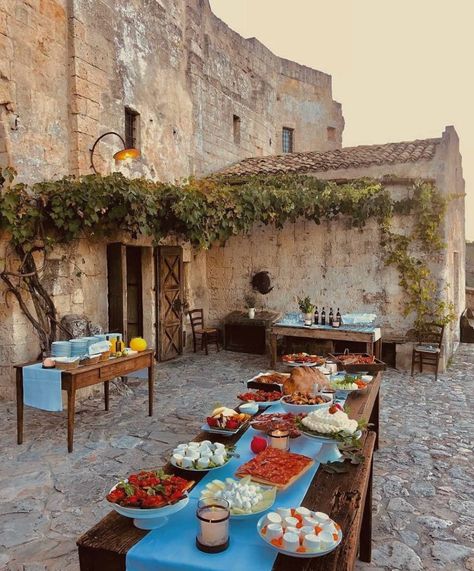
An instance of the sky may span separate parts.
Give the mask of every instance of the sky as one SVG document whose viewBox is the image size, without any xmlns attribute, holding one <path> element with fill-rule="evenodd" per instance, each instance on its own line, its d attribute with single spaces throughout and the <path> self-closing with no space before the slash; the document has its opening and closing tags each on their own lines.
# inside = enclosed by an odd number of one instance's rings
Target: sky
<svg viewBox="0 0 474 571">
<path fill-rule="evenodd" d="M 343 146 L 401 141 L 440 136 L 446 125 L 454 125 L 460 137 L 464 176 L 466 183 L 466 239 L 474 240 L 474 35 L 472 27 L 474 19 L 474 0 L 295 0 L 209 0 L 214 13 L 244 37 L 256 37 L 277 55 L 331 74 L 333 79 L 333 97 L 342 104 L 345 121 Z"/>
</svg>

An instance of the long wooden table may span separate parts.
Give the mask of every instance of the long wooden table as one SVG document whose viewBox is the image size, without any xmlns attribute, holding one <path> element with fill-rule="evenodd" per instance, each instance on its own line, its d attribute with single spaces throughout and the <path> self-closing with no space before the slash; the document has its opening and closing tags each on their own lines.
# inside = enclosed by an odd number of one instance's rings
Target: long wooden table
<svg viewBox="0 0 474 571">
<path fill-rule="evenodd" d="M 321 469 L 317 471 L 302 504 L 310 509 L 324 512 L 341 525 L 344 539 L 335 551 L 321 558 L 301 559 L 278 555 L 273 567 L 273 571 L 297 571 L 301 570 L 328 571 L 349 571 L 353 569 L 357 556 L 363 561 L 371 562 L 372 514 L 372 478 L 373 454 L 378 438 L 380 372 L 366 391 L 350 395 L 347 401 L 352 419 L 368 419 L 372 424 L 372 430 L 365 433 L 362 439 L 362 452 L 365 458 L 363 463 L 356 465 L 349 465 L 347 474 L 330 474 Z M 111 512 L 77 541 L 81 571 L 126 571 L 126 553 L 149 532 L 134 527 L 132 520 Z M 236 442 L 238 438 L 223 438 L 202 432 L 195 440 L 209 439 L 229 444 Z M 194 479 L 199 480 L 206 474 L 193 473 Z M 166 468 L 179 474 L 169 463 Z M 130 467 L 131 471 L 142 467 Z"/>
<path fill-rule="evenodd" d="M 104 383 L 104 392 L 105 410 L 109 411 L 109 381 L 117 377 L 124 376 L 142 369 L 148 368 L 149 417 L 153 414 L 154 363 L 154 352 L 150 349 L 134 355 L 106 360 L 93 365 L 81 366 L 73 370 L 61 372 L 61 389 L 67 391 L 67 431 L 68 453 L 73 451 L 75 404 L 76 391 L 83 388 L 101 383 Z M 16 373 L 17 413 L 17 443 L 22 445 L 23 439 L 24 404 L 23 399 L 23 367 L 35 363 L 29 363 L 20 365 L 15 365 Z"/>
<path fill-rule="evenodd" d="M 366 344 L 366 350 L 370 355 L 374 355 L 378 360 L 381 357 L 382 341 L 380 334 L 380 329 L 366 327 L 367 331 L 358 330 L 353 327 L 346 327 L 334 328 L 326 326 L 316 326 L 306 327 L 302 325 L 282 325 L 277 323 L 272 326 L 270 334 L 270 367 L 275 368 L 277 361 L 277 340 L 279 336 L 284 337 L 293 337 L 334 341 L 362 342 Z"/>
</svg>

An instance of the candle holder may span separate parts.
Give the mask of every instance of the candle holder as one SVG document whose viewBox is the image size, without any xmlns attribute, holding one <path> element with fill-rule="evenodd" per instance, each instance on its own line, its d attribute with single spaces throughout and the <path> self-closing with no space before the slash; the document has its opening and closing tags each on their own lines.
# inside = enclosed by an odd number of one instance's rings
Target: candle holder
<svg viewBox="0 0 474 571">
<path fill-rule="evenodd" d="M 229 545 L 229 529 L 230 507 L 229 503 L 225 500 L 211 497 L 199 500 L 196 515 L 199 521 L 199 531 L 196 540 L 196 545 L 199 550 L 208 553 L 218 553 L 227 549 Z"/>
<path fill-rule="evenodd" d="M 290 443 L 289 432 L 285 430 L 277 429 L 273 429 L 268 434 L 270 447 L 282 450 L 288 451 L 290 447 Z"/>
</svg>

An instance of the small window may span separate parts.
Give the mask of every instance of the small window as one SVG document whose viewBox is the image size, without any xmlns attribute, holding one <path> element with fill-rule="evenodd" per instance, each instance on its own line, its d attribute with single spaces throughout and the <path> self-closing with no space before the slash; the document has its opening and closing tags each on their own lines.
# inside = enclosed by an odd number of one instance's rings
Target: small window
<svg viewBox="0 0 474 571">
<path fill-rule="evenodd" d="M 334 127 L 327 127 L 327 139 L 332 142 L 336 141 L 336 128 Z"/>
<path fill-rule="evenodd" d="M 283 153 L 292 153 L 293 151 L 293 142 L 294 130 L 290 128 L 286 127 L 283 127 L 282 132 L 282 149 Z"/>
<path fill-rule="evenodd" d="M 125 142 L 126 148 L 139 148 L 139 118 L 140 116 L 138 112 L 128 107 L 125 107 Z"/>
<path fill-rule="evenodd" d="M 234 143 L 236 144 L 240 144 L 241 136 L 241 120 L 239 116 L 235 115 L 233 115 L 233 135 Z"/>
</svg>

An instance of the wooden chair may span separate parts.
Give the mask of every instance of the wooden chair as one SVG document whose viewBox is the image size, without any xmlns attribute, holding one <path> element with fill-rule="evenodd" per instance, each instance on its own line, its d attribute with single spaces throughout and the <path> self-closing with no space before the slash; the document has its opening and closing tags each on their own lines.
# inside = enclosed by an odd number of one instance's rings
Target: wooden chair
<svg viewBox="0 0 474 571">
<path fill-rule="evenodd" d="M 444 332 L 444 326 L 436 323 L 428 323 L 426 329 L 418 339 L 417 344 L 413 347 L 411 373 L 412 377 L 414 373 L 415 364 L 419 362 L 420 372 L 423 372 L 423 364 L 434 365 L 435 367 L 435 380 L 437 380 L 439 363 Z"/>
<path fill-rule="evenodd" d="M 217 352 L 219 352 L 218 333 L 219 335 L 218 328 L 208 328 L 204 326 L 203 309 L 192 309 L 188 313 L 190 319 L 193 337 L 193 349 L 196 353 L 196 347 L 197 337 L 201 335 L 201 349 L 205 350 L 206 355 L 208 355 L 208 342 L 213 342 L 216 344 Z"/>
</svg>

